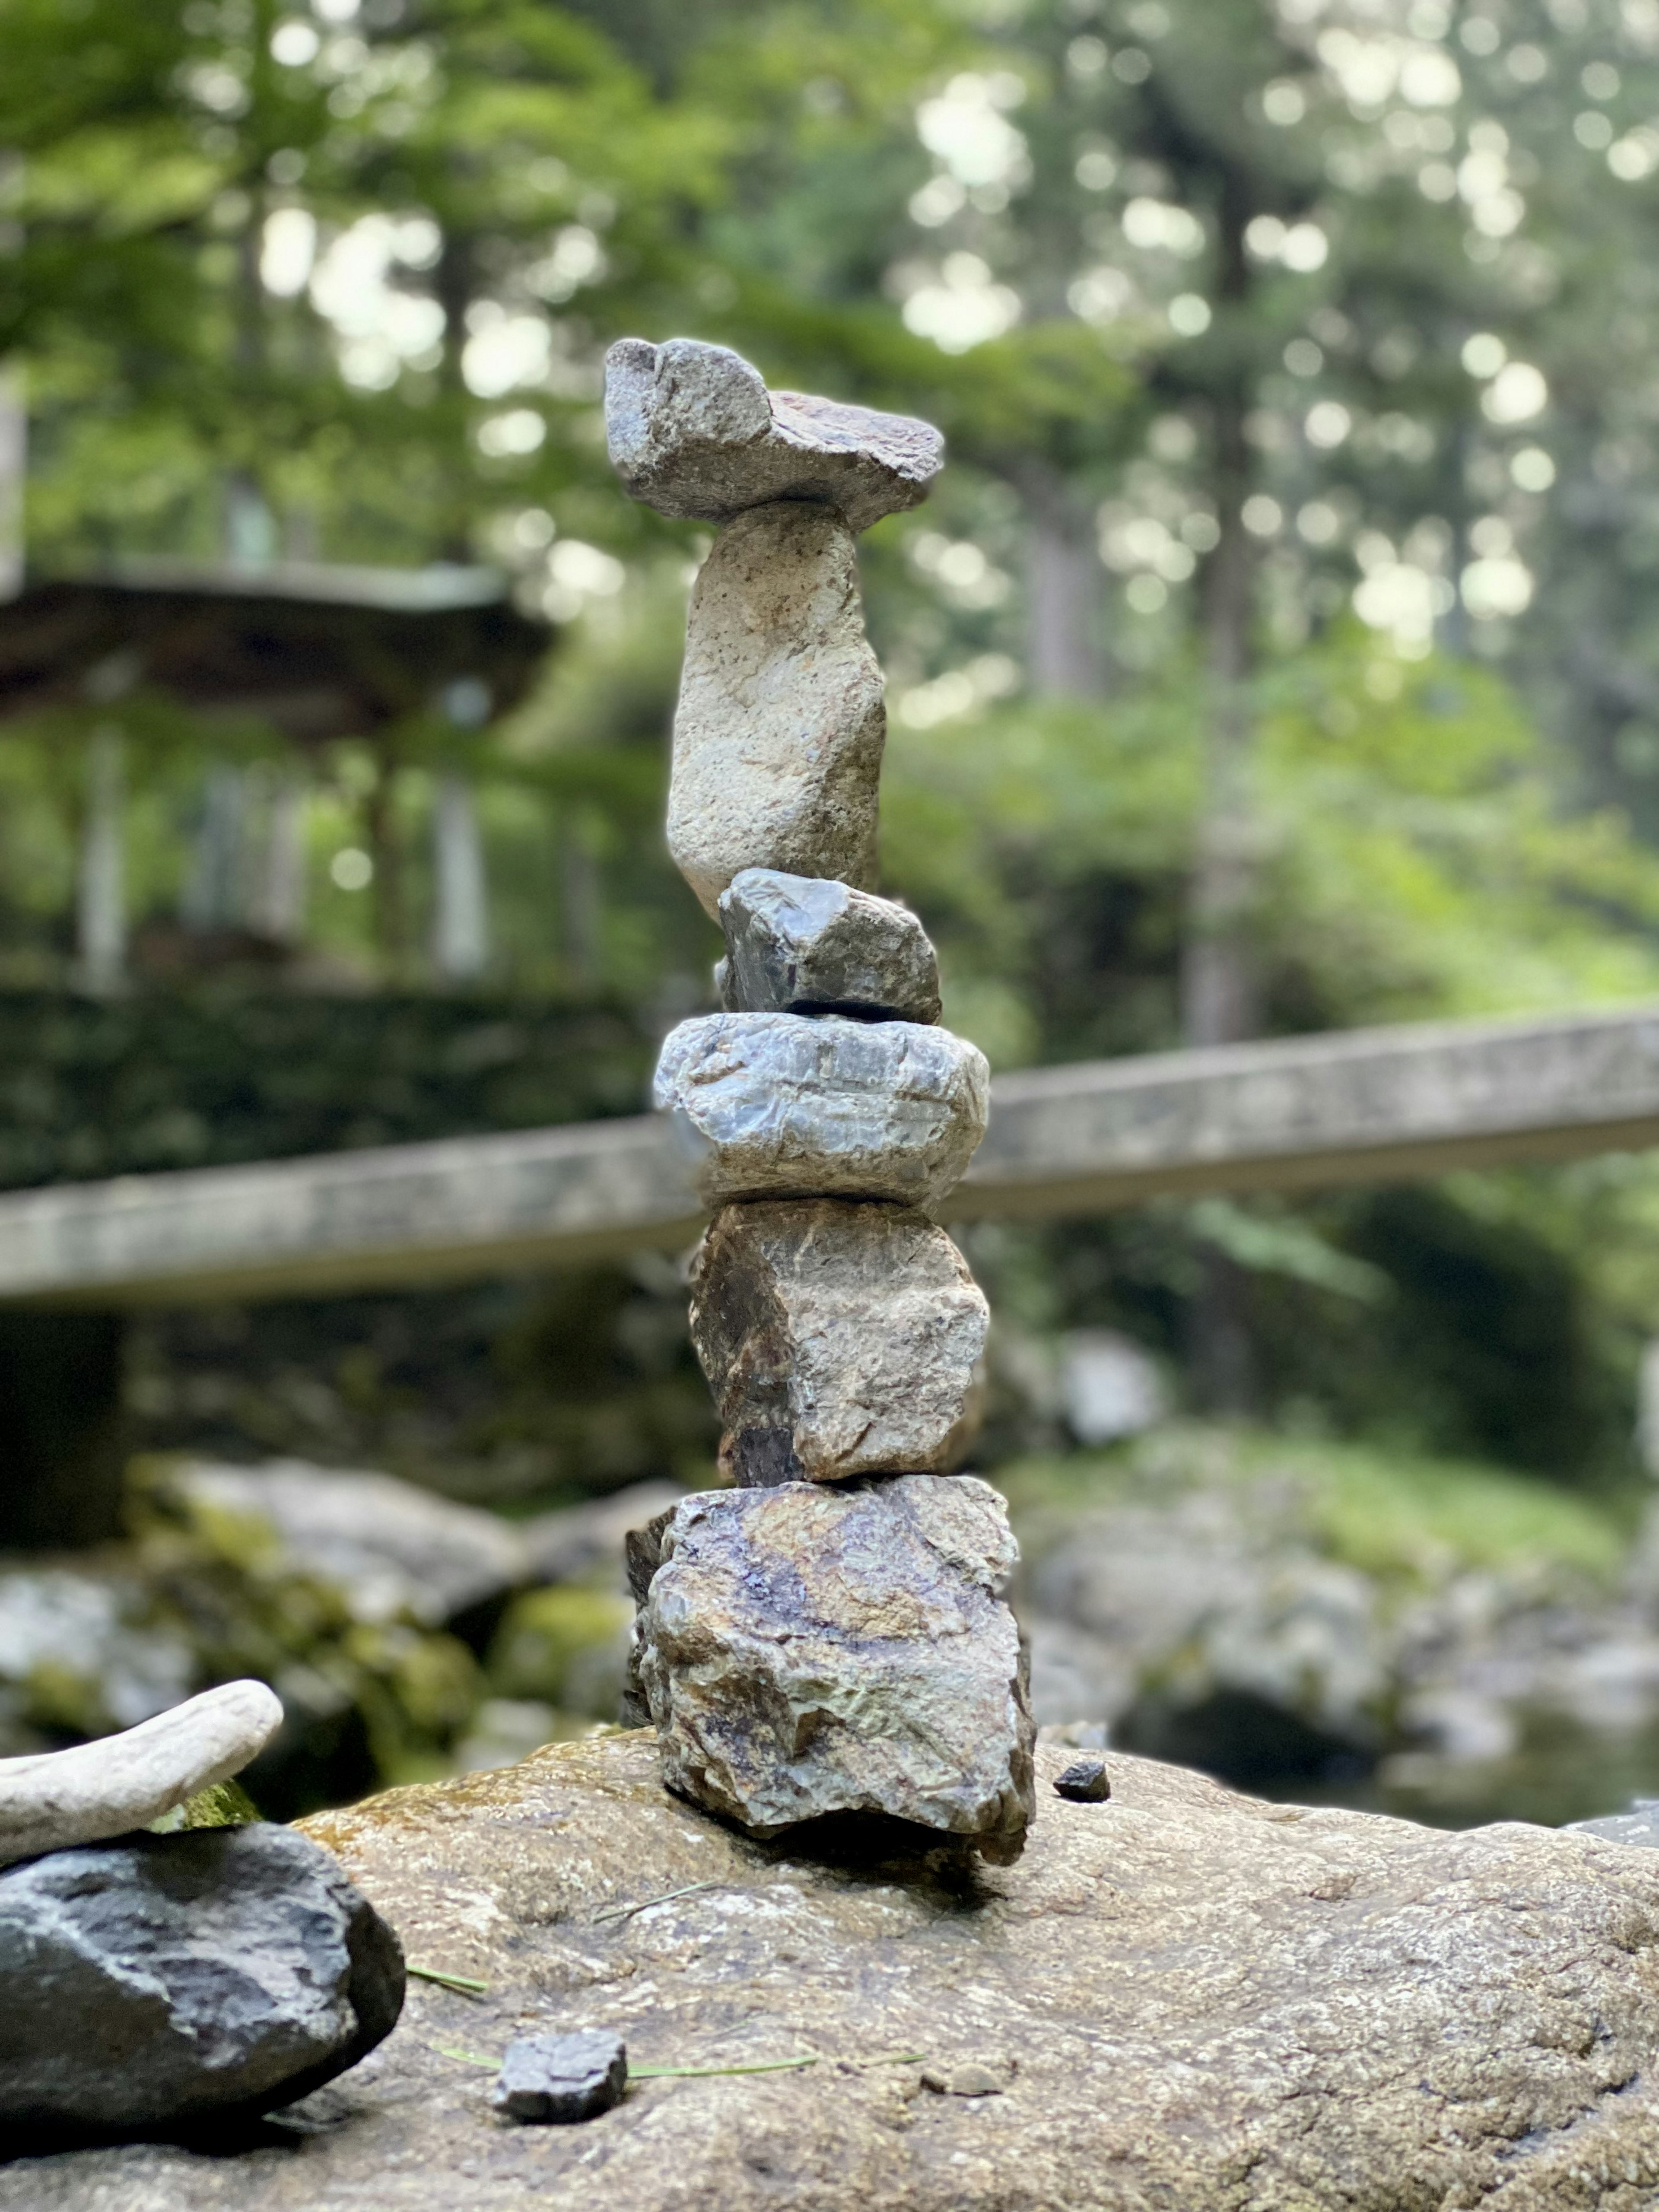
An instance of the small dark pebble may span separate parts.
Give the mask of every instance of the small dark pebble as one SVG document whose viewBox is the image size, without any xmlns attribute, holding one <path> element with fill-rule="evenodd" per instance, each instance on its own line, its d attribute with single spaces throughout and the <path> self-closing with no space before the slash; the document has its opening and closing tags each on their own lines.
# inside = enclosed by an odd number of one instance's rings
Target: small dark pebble
<svg viewBox="0 0 1659 2212">
<path fill-rule="evenodd" d="M 606 2031 L 580 2030 L 518 2038 L 508 2045 L 491 2100 L 495 2111 L 519 2122 L 538 2124 L 575 2123 L 598 2116 L 617 2105 L 628 2081 L 625 2045 L 620 2038 Z"/>
<path fill-rule="evenodd" d="M 1111 1794 L 1110 1784 L 1105 1762 L 1097 1757 L 1085 1757 L 1074 1761 L 1063 1771 L 1053 1785 L 1057 1794 L 1065 1799 L 1083 1802 L 1096 1802 L 1109 1799 Z"/>
</svg>

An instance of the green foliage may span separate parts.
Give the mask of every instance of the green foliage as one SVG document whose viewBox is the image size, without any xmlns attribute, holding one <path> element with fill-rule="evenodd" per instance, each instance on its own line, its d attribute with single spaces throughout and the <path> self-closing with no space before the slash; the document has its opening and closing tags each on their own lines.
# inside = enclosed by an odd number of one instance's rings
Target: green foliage
<svg viewBox="0 0 1659 2212">
<path fill-rule="evenodd" d="M 603 1003 L 539 1003 L 489 996 L 313 997 L 204 990 L 99 1001 L 55 993 L 0 994 L 0 1185 L 19 1185 L 246 1160 L 544 1124 L 640 1110 L 652 1054 L 650 1038 L 623 1008 Z"/>
<path fill-rule="evenodd" d="M 1552 756 L 1497 676 L 1442 659 L 1403 660 L 1356 625 L 1346 625 L 1259 680 L 1261 742 L 1256 781 L 1261 885 L 1255 917 L 1271 1025 L 1288 1030 L 1611 1000 L 1659 990 L 1659 865 L 1615 813 L 1564 816 L 1555 796 Z M 946 961 L 948 1018 L 973 1035 L 975 991 L 1007 990 L 1034 1018 L 1011 1056 L 1019 1059 L 1150 1048 L 1176 1042 L 1173 984 L 1182 895 L 1203 795 L 1202 676 L 1182 666 L 1106 707 L 1023 703 L 917 729 L 901 714 L 890 741 L 884 827 L 886 876 L 929 919 Z"/>
<path fill-rule="evenodd" d="M 262 1817 L 246 1790 L 234 1778 L 201 1790 L 176 1808 L 149 1825 L 151 1832 L 167 1833 L 185 1830 L 241 1826 L 258 1822 Z"/>
</svg>

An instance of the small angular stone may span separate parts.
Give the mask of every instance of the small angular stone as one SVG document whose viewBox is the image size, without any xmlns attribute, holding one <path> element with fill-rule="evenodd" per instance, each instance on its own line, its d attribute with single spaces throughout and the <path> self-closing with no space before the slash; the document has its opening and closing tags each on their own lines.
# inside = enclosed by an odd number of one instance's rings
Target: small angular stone
<svg viewBox="0 0 1659 2212">
<path fill-rule="evenodd" d="M 128 1832 L 177 1808 L 201 1791 L 241 1771 L 269 1741 L 283 1721 L 282 1703 L 264 1683 L 246 1679 L 220 1686 L 118 1734 L 59 1751 L 0 1759 L 0 1864 Z"/>
<path fill-rule="evenodd" d="M 122 2137 L 231 2112 L 261 2113 L 293 2101 L 353 2065 L 392 2031 L 404 2002 L 404 1968 L 399 1943 L 329 1850 L 293 1828 L 262 1824 L 125 1838 L 48 1854 L 0 1875 L 0 2140 L 26 2132 L 67 2141 Z"/>
<path fill-rule="evenodd" d="M 582 2030 L 520 2037 L 508 2045 L 491 2099 L 492 2108 L 507 2117 L 527 2124 L 570 2124 L 593 2118 L 614 2106 L 623 2094 L 627 2079 L 626 2050 L 622 2039 L 609 2031 Z"/>
<path fill-rule="evenodd" d="M 728 1011 L 847 1014 L 869 1019 L 934 1024 L 941 1012 L 937 957 L 919 920 L 908 908 L 832 879 L 804 878 L 771 870 L 750 869 L 736 876 L 718 902 L 728 955 L 719 988 Z"/>
<path fill-rule="evenodd" d="M 691 1335 L 723 1425 L 720 1464 L 741 1487 L 949 1468 L 966 1446 L 977 1415 L 976 1366 L 983 1350 L 989 1311 L 961 1255 L 945 1231 L 911 1208 L 821 1199 L 726 1206 L 714 1218 L 692 1262 Z"/>
<path fill-rule="evenodd" d="M 605 415 L 611 457 L 629 495 L 669 516 L 722 521 L 748 508 L 781 500 L 822 502 L 839 508 L 855 532 L 922 500 L 945 456 L 941 434 L 927 422 L 792 392 L 769 393 L 758 372 L 733 351 L 699 341 L 678 337 L 657 347 L 640 339 L 621 339 L 611 348 L 605 361 Z"/>
<path fill-rule="evenodd" d="M 1054 1790 L 1062 1798 L 1079 1802 L 1097 1802 L 1109 1799 L 1111 1793 L 1110 1781 L 1104 1760 L 1092 1757 L 1084 1757 L 1068 1765 L 1054 1782 Z"/>
<path fill-rule="evenodd" d="M 959 1837 L 999 1863 L 1018 1856 L 1034 1808 L 1031 1724 L 1019 1634 L 1003 1595 L 1018 1555 L 1001 1498 L 977 1478 L 911 1476 L 836 1491 L 794 1483 L 774 1490 L 694 1493 L 677 1507 L 639 1624 L 639 1668 L 669 1786 L 764 1836 L 828 1813 L 882 1813 Z"/>
<path fill-rule="evenodd" d="M 901 1022 L 873 1024 L 779 1013 L 738 1013 L 696 1018 L 676 1027 L 665 1042 L 655 1077 L 654 1101 L 672 1115 L 677 1136 L 696 1170 L 699 1192 L 707 1205 L 764 1196 L 843 1195 L 927 1206 L 936 1203 L 959 1181 L 984 1133 L 988 1107 L 988 1067 L 979 1049 L 940 1028 Z"/>
<path fill-rule="evenodd" d="M 692 592 L 679 697 L 675 715 L 668 824 L 670 854 L 709 914 L 718 920 L 718 899 L 738 871 L 760 866 L 869 886 L 876 878 L 878 778 L 886 731 L 881 672 L 864 631 L 852 532 L 830 507 L 778 503 L 744 512 L 720 535 Z"/>
</svg>

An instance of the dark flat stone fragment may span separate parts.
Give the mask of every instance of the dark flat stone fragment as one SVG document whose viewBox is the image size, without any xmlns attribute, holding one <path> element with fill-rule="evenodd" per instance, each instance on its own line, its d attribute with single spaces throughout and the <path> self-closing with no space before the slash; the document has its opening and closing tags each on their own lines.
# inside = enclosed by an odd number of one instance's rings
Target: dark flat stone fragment
<svg viewBox="0 0 1659 2212">
<path fill-rule="evenodd" d="M 520 2037 L 508 2045 L 491 2100 L 495 2111 L 518 2122 L 537 2124 L 575 2123 L 591 2118 L 611 2108 L 622 2096 L 627 2082 L 627 2054 L 623 2039 L 606 2030 L 580 2030 Z"/>
<path fill-rule="evenodd" d="M 226 2115 L 258 2115 L 298 2100 L 354 2064 L 390 2033 L 402 2008 L 405 1972 L 399 1942 L 328 1850 L 292 1828 L 262 1824 L 125 1837 L 27 1860 L 0 1872 L 0 2134 L 71 2142 L 147 2136 Z"/>
<path fill-rule="evenodd" d="M 1097 1802 L 1109 1799 L 1111 1794 L 1110 1783 L 1104 1760 L 1096 1757 L 1085 1756 L 1073 1762 L 1066 1767 L 1052 1785 L 1061 1798 L 1080 1802 Z"/>
</svg>

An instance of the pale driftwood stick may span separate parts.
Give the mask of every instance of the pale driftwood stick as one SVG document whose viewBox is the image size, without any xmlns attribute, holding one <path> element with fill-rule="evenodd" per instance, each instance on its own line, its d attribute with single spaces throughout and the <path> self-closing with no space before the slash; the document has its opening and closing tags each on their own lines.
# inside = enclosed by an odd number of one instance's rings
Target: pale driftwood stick
<svg viewBox="0 0 1659 2212">
<path fill-rule="evenodd" d="M 283 1719 L 282 1703 L 264 1683 L 245 1679 L 212 1689 L 120 1734 L 62 1751 L 0 1760 L 0 1864 L 129 1832 L 143 1826 L 246 1766 L 271 1738 Z"/>
</svg>

